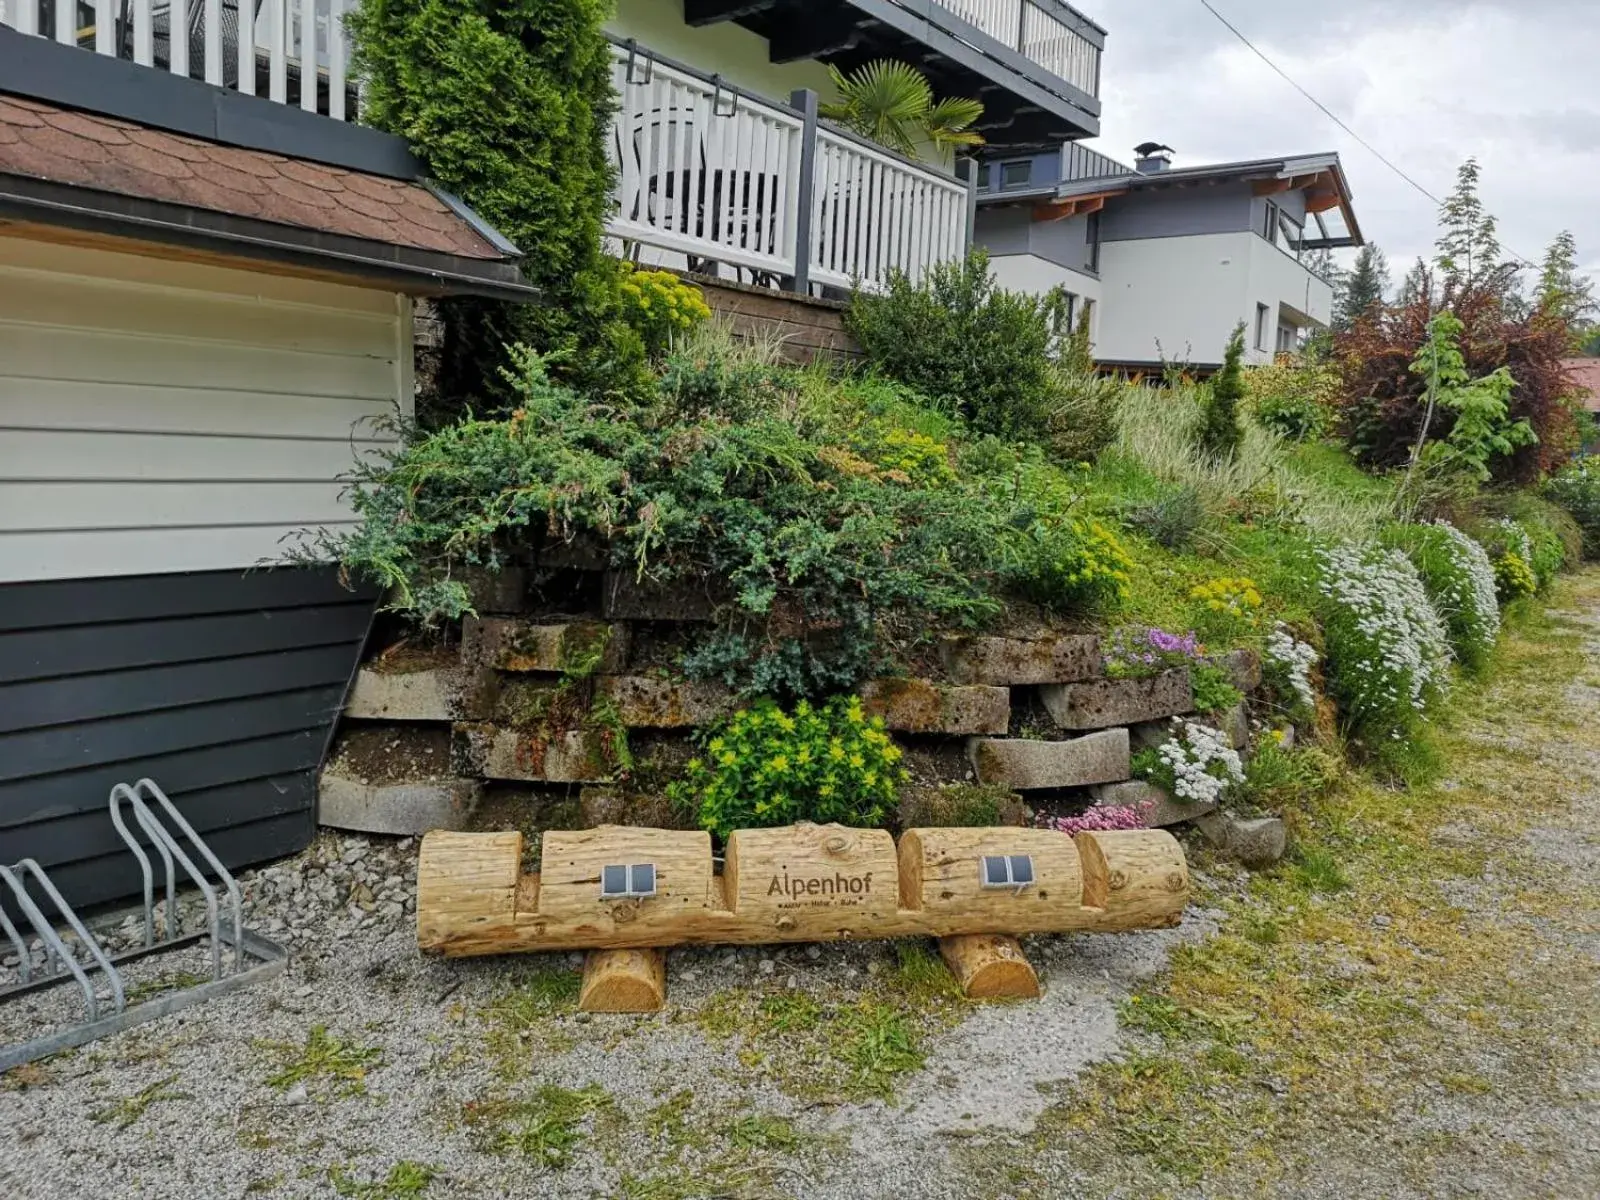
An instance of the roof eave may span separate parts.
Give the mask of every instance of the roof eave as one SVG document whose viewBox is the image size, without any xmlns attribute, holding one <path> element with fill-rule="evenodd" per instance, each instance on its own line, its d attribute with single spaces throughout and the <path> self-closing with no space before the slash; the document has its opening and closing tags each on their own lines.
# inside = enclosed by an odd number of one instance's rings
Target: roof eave
<svg viewBox="0 0 1600 1200">
<path fill-rule="evenodd" d="M 415 295 L 466 295 L 505 300 L 529 301 L 538 298 L 539 290 L 524 279 L 516 264 L 502 259 L 488 260 L 378 242 L 12 174 L 0 174 L 0 219 L 7 217 L 75 230 L 298 267 L 363 280 Z"/>
</svg>

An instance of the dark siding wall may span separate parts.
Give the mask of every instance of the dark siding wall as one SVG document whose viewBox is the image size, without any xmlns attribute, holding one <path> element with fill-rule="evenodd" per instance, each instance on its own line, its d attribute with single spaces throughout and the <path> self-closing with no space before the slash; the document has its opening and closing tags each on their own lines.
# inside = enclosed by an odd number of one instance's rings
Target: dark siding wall
<svg viewBox="0 0 1600 1200">
<path fill-rule="evenodd" d="M 331 568 L 287 568 L 246 573 L 231 571 L 0 585 L 0 863 L 35 857 L 73 904 L 90 905 L 137 893 L 138 869 L 106 814 L 109 790 L 115 783 L 149 777 L 159 784 L 228 866 L 235 867 L 287 854 L 307 845 L 315 829 L 316 773 L 370 624 L 374 597 L 343 589 Z"/>
<path fill-rule="evenodd" d="M 1108 202 L 1103 213 L 1101 236 L 1104 242 L 1205 234 L 1241 232 L 1250 229 L 1254 210 L 1250 185 L 1241 183 L 1166 190 L 1140 191 Z"/>
</svg>

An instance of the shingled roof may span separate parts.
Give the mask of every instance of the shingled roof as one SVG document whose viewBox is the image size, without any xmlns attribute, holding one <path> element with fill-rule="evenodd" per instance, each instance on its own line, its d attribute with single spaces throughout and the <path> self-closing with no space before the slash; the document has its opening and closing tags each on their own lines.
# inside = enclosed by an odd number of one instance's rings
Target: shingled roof
<svg viewBox="0 0 1600 1200">
<path fill-rule="evenodd" d="M 416 276 L 414 291 L 531 292 L 514 266 L 517 251 L 465 206 L 420 182 L 387 177 L 254 149 L 218 144 L 108 116 L 65 108 L 13 95 L 0 95 L 0 215 L 40 221 L 73 213 L 82 227 L 88 213 L 100 211 L 110 225 L 136 226 L 150 237 L 165 227 L 173 237 L 184 231 L 260 252 L 275 241 L 282 252 L 322 258 L 352 270 L 362 263 L 392 274 Z"/>
</svg>

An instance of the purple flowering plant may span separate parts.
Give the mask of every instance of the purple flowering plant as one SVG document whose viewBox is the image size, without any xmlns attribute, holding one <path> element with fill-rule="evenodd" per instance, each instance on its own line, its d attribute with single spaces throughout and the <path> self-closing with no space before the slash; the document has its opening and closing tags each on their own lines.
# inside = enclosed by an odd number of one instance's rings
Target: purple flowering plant
<svg viewBox="0 0 1600 1200">
<path fill-rule="evenodd" d="M 1143 678 L 1176 668 L 1189 668 L 1203 661 L 1206 649 L 1192 629 L 1179 635 L 1154 626 L 1129 626 L 1115 630 L 1103 645 L 1103 660 L 1107 676 L 1111 678 Z"/>
</svg>

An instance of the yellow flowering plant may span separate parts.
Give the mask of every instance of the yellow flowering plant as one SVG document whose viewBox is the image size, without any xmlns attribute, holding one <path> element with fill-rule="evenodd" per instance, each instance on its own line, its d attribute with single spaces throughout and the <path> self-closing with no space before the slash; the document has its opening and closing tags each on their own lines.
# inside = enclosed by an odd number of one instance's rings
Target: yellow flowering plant
<svg viewBox="0 0 1600 1200">
<path fill-rule="evenodd" d="M 1220 643 L 1236 640 L 1255 631 L 1260 623 L 1263 597 L 1254 580 L 1242 577 L 1218 577 L 1190 588 L 1189 596 L 1193 608 L 1192 624 L 1209 642 Z"/>
<path fill-rule="evenodd" d="M 765 699 L 737 712 L 699 737 L 701 753 L 687 763 L 683 777 L 669 786 L 669 796 L 680 809 L 692 814 L 700 825 L 724 842 L 734 829 L 788 824 L 801 820 L 869 827 L 882 823 L 908 774 L 900 764 L 902 753 L 886 732 L 881 717 L 868 717 L 858 696 L 838 696 L 818 706 L 800 700 L 790 712 Z"/>
<path fill-rule="evenodd" d="M 624 261 L 622 265 L 619 292 L 624 320 L 638 332 L 651 356 L 660 356 L 671 348 L 675 338 L 711 317 L 712 313 L 700 289 L 669 271 L 645 269 Z"/>
</svg>

